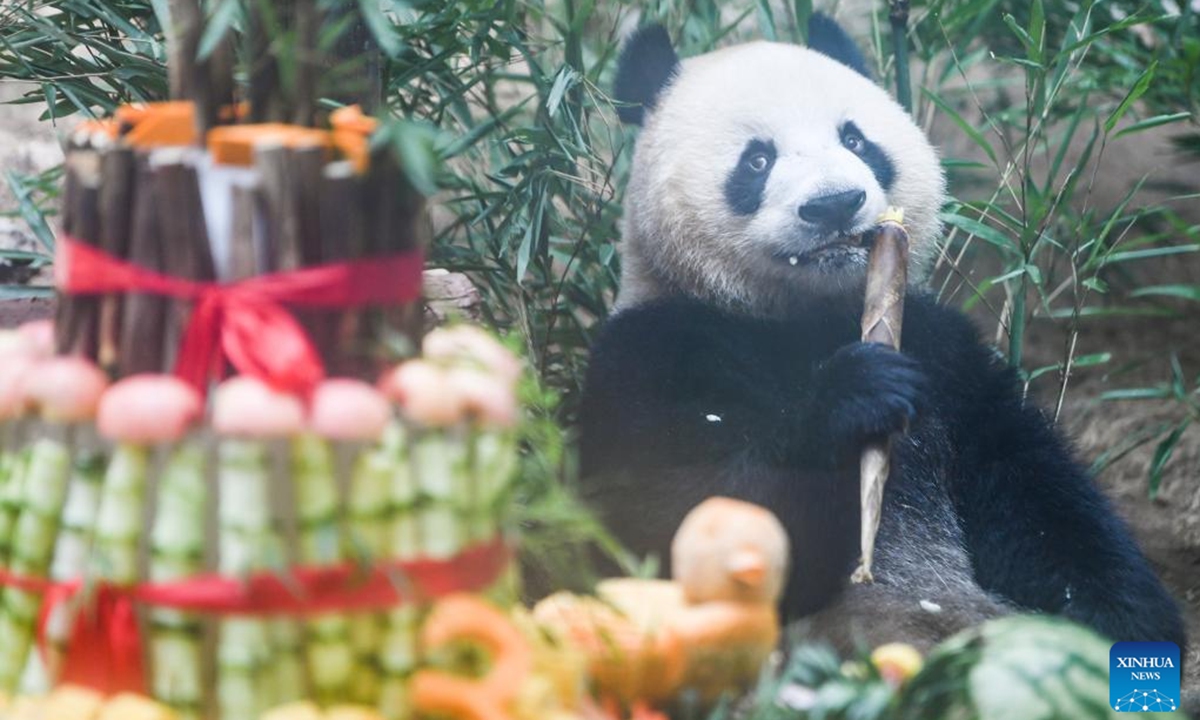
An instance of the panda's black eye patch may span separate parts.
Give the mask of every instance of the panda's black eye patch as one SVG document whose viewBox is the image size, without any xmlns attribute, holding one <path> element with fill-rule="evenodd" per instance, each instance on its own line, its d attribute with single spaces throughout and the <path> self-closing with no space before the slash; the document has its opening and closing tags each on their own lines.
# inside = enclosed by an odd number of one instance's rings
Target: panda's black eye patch
<svg viewBox="0 0 1200 720">
<path fill-rule="evenodd" d="M 756 212 L 761 205 L 766 183 L 777 156 L 776 149 L 772 141 L 753 139 L 746 144 L 737 163 L 726 179 L 724 190 L 726 199 L 731 209 L 736 213 L 742 215 L 750 215 Z"/>
<path fill-rule="evenodd" d="M 879 146 L 867 139 L 854 122 L 846 121 L 839 130 L 840 141 L 842 145 L 860 158 L 870 168 L 880 185 L 885 191 L 890 190 L 895 179 L 895 168 L 890 158 Z"/>
</svg>

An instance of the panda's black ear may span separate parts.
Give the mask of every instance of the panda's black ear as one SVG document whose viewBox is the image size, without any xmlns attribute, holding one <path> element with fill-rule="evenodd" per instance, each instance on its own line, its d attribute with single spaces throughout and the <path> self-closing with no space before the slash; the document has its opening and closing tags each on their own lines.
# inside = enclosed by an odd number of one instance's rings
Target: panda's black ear
<svg viewBox="0 0 1200 720">
<path fill-rule="evenodd" d="M 813 49 L 847 66 L 869 79 L 873 79 L 861 50 L 840 25 L 827 15 L 820 13 L 813 13 L 810 17 L 808 25 L 808 46 Z"/>
<path fill-rule="evenodd" d="M 678 71 L 679 59 L 664 28 L 660 25 L 650 25 L 637 30 L 626 43 L 619 58 L 614 86 L 614 98 L 621 104 L 618 108 L 619 118 L 626 123 L 640 125 L 643 121 L 646 111 L 654 107 L 660 94 Z"/>
</svg>

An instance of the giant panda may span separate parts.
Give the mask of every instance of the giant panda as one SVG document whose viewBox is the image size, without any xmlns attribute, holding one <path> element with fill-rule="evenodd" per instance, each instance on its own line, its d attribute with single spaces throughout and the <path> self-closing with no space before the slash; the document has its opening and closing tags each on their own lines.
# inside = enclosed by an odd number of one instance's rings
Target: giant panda
<svg viewBox="0 0 1200 720">
<path fill-rule="evenodd" d="M 845 648 L 901 639 L 926 647 L 962 627 L 1008 612 L 1052 613 L 1086 624 L 1112 639 L 1185 642 L 1180 614 L 1129 533 L 1046 416 L 1024 398 L 1018 378 L 961 313 L 937 303 L 920 285 L 936 253 L 946 183 L 935 150 L 909 116 L 870 76 L 858 48 L 832 20 L 818 14 L 811 23 L 809 47 L 755 41 L 680 60 L 661 26 L 636 31 L 620 55 L 615 86 L 621 120 L 641 126 L 625 195 L 621 284 L 615 311 L 594 340 L 580 410 L 582 495 L 629 548 L 668 560 L 671 535 L 689 509 L 713 494 L 740 498 L 772 508 L 788 529 L 794 555 L 781 612 L 813 635 Z M 912 243 L 902 350 L 858 341 L 870 228 L 887 205 L 903 207 Z M 892 471 L 886 488 L 873 585 L 847 582 L 859 554 L 859 457 L 865 443 L 894 435 Z"/>
</svg>

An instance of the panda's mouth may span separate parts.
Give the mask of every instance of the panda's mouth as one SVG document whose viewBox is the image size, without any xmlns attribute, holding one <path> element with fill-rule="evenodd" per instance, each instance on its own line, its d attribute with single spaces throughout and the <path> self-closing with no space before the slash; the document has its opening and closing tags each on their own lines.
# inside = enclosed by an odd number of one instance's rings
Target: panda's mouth
<svg viewBox="0 0 1200 720">
<path fill-rule="evenodd" d="M 774 253 L 774 259 L 790 266 L 795 267 L 831 260 L 848 260 L 852 258 L 866 255 L 870 248 L 873 238 L 869 231 L 855 234 L 840 234 L 820 242 L 816 246 L 800 252 L 789 250 L 782 250 Z"/>
</svg>

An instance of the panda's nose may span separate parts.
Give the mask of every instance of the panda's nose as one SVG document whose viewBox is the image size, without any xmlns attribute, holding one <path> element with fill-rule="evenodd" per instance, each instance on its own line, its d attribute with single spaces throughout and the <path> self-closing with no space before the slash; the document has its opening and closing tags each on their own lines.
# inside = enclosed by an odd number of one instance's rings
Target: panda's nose
<svg viewBox="0 0 1200 720">
<path fill-rule="evenodd" d="M 866 194 L 864 190 L 850 190 L 820 196 L 800 206 L 798 211 L 800 218 L 825 230 L 847 230 L 856 212 L 865 204 Z"/>
</svg>

